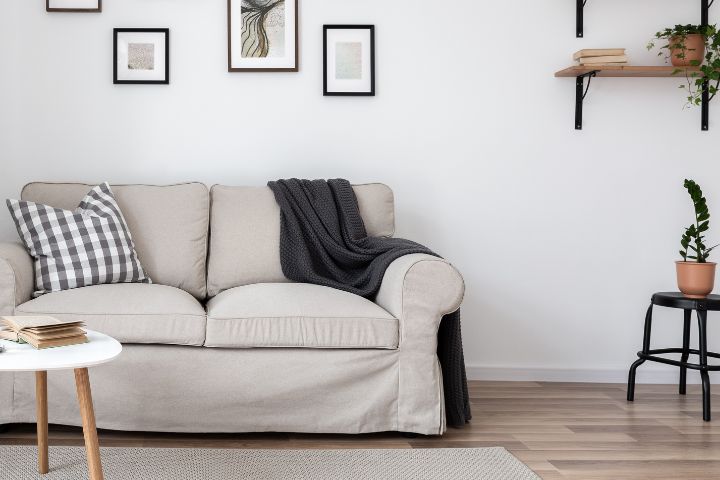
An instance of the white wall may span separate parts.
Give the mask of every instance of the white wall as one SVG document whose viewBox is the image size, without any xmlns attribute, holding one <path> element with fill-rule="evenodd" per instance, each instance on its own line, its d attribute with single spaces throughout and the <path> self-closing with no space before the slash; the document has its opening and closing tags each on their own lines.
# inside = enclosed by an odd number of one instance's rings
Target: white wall
<svg viewBox="0 0 720 480">
<path fill-rule="evenodd" d="M 105 0 L 103 14 L 47 14 L 41 0 L 4 0 L 0 9 L 0 197 L 16 196 L 25 182 L 37 179 L 165 183 L 186 180 L 231 184 L 261 184 L 280 177 L 346 177 L 355 182 L 383 181 L 396 190 L 399 234 L 424 242 L 456 263 L 468 282 L 463 318 L 467 359 L 473 377 L 624 381 L 626 370 L 641 342 L 643 312 L 653 291 L 674 289 L 674 262 L 682 226 L 691 222 L 691 206 L 681 186 L 685 177 L 695 178 L 704 187 L 717 222 L 710 236 L 720 241 L 720 103 L 711 112 L 711 132 L 701 134 L 698 111 L 684 111 L 678 79 L 596 79 L 586 102 L 585 131 L 573 130 L 574 80 L 553 78 L 553 72 L 568 65 L 571 52 L 581 48 L 626 46 L 634 64 L 662 62 L 643 48 L 652 33 L 666 25 L 699 21 L 699 2 L 588 1 L 585 40 L 575 40 L 573 0 L 495 2 L 407 0 L 305 0 L 301 2 L 301 72 L 296 74 L 226 73 L 226 13 L 224 0 Z M 377 29 L 378 96 L 374 98 L 325 98 L 321 95 L 322 23 L 374 23 Z M 113 86 L 112 81 L 112 27 L 169 27 L 171 31 L 171 86 Z M 681 333 L 680 312 L 657 314 L 656 343 L 677 344 Z M 675 380 L 673 371 L 656 369 L 654 374 L 640 372 L 640 380 Z M 7 213 L 0 215 L 0 238 L 15 238 Z M 720 350 L 720 314 L 710 320 L 713 344 Z"/>
</svg>

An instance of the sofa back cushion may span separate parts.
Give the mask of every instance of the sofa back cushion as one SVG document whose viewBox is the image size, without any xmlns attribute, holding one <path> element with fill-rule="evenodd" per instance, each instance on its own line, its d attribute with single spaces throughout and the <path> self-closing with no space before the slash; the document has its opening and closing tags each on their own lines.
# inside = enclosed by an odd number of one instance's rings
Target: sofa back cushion
<svg viewBox="0 0 720 480">
<path fill-rule="evenodd" d="M 211 190 L 210 243 L 208 265 L 208 296 L 212 297 L 229 288 L 258 283 L 288 282 L 281 269 L 279 250 L 280 238 L 280 211 L 272 192 L 268 187 L 235 187 L 215 185 Z M 353 186 L 361 214 L 369 236 L 392 236 L 394 232 L 394 203 L 392 190 L 384 184 L 367 184 Z"/>
<path fill-rule="evenodd" d="M 140 185 L 111 185 L 112 190 L 129 227 L 141 264 L 154 283 L 176 287 L 186 291 L 199 299 L 206 298 L 206 267 L 209 215 L 209 193 L 207 187 L 199 182 L 176 185 L 162 186 Z M 65 209 L 73 209 L 94 185 L 79 183 L 36 183 L 27 184 L 22 191 L 22 199 Z"/>
</svg>

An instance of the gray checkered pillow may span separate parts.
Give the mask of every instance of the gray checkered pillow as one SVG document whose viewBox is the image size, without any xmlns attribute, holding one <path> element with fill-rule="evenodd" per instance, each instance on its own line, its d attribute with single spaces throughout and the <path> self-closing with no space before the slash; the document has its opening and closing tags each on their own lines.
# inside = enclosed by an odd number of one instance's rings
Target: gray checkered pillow
<svg viewBox="0 0 720 480">
<path fill-rule="evenodd" d="M 108 184 L 104 183 L 92 189 L 82 201 L 74 212 L 31 202 L 8 199 L 7 204 L 20 236 L 35 260 L 36 288 L 35 295 L 99 284 L 136 282 L 151 283 L 150 278 L 145 274 L 134 248 L 134 244 L 127 225 Z"/>
</svg>

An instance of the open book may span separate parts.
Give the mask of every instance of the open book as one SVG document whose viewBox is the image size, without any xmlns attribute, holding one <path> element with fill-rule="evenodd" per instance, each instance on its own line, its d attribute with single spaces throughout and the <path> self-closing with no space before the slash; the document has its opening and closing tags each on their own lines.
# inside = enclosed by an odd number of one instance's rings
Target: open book
<svg viewBox="0 0 720 480">
<path fill-rule="evenodd" d="M 0 320 L 0 339 L 30 344 L 37 349 L 78 344 L 87 342 L 86 332 L 81 328 L 85 324 L 81 322 L 65 322 L 49 316 L 2 316 Z"/>
</svg>

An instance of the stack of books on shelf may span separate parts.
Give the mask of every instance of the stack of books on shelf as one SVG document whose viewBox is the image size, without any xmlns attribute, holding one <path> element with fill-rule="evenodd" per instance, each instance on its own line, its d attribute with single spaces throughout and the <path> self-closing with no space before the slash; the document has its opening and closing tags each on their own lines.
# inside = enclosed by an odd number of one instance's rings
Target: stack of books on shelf
<svg viewBox="0 0 720 480">
<path fill-rule="evenodd" d="M 49 316 L 2 316 L 0 320 L 0 339 L 29 344 L 38 349 L 79 344 L 88 342 L 86 332 L 80 327 L 84 326 L 83 322 L 65 322 Z"/>
<path fill-rule="evenodd" d="M 578 51 L 573 56 L 574 60 L 578 62 L 580 66 L 586 66 L 590 67 L 597 66 L 610 66 L 614 65 L 619 66 L 628 64 L 628 58 L 625 52 L 625 49 L 586 49 Z"/>
</svg>

